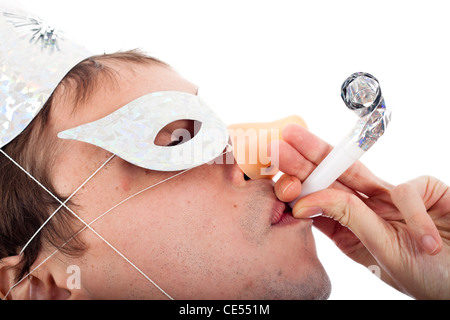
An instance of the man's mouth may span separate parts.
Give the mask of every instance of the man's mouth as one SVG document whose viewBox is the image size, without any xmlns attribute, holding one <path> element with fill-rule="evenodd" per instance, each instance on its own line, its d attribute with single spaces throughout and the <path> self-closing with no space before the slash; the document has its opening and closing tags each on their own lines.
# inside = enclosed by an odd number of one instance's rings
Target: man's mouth
<svg viewBox="0 0 450 320">
<path fill-rule="evenodd" d="M 270 219 L 271 225 L 275 225 L 288 223 L 293 222 L 296 220 L 292 215 L 292 210 L 289 205 L 285 203 L 278 200 L 277 200 L 274 205 L 272 210 L 272 214 Z"/>
</svg>

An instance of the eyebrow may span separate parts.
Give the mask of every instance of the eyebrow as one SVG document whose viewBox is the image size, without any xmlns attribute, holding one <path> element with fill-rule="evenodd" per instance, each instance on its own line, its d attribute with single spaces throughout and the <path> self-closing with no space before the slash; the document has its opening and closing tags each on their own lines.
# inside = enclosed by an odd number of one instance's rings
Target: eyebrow
<svg viewBox="0 0 450 320">
<path fill-rule="evenodd" d="M 146 55 L 135 50 L 129 51 L 93 56 L 82 61 L 75 66 L 62 80 L 55 90 L 55 94 L 60 98 L 68 99 L 73 105 L 72 114 L 76 113 L 78 106 L 87 103 L 93 96 L 96 91 L 101 87 L 107 85 L 114 89 L 118 86 L 118 72 L 113 68 L 103 63 L 107 61 L 129 64 L 145 64 L 149 65 L 154 64 L 158 64 L 166 66 L 169 65 L 155 58 Z"/>
</svg>

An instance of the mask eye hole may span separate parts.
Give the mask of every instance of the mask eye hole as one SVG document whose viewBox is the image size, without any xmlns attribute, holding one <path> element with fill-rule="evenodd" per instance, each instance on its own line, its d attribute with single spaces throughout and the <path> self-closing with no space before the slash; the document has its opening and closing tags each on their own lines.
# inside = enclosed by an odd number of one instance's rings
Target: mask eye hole
<svg viewBox="0 0 450 320">
<path fill-rule="evenodd" d="M 169 147 L 182 144 L 187 142 L 194 138 L 200 130 L 202 125 L 200 121 L 188 119 L 183 119 L 172 122 L 167 125 L 159 131 L 155 139 L 154 144 L 158 146 Z"/>
</svg>

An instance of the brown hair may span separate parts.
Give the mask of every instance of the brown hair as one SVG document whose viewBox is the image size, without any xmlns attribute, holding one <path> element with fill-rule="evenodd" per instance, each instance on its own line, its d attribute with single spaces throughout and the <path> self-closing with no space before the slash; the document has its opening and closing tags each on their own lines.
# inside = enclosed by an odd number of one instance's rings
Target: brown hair
<svg viewBox="0 0 450 320">
<path fill-rule="evenodd" d="M 105 66 L 101 61 L 110 60 L 139 64 L 156 62 L 166 65 L 158 60 L 136 50 L 95 56 L 85 59 L 73 68 L 60 83 L 38 114 L 23 132 L 11 142 L 2 150 L 18 163 L 30 174 L 62 201 L 66 200 L 67 196 L 58 194 L 53 186 L 50 176 L 50 169 L 61 144 L 48 125 L 51 110 L 59 106 L 54 101 L 63 95 L 69 98 L 75 108 L 78 104 L 87 102 L 101 83 L 101 79 L 114 79 L 114 70 Z M 28 176 L 3 154 L 0 158 L 0 263 L 3 258 L 17 255 L 26 243 L 53 211 L 59 207 L 60 203 Z M 58 212 L 37 235 L 24 251 L 20 262 L 17 266 L 16 280 L 20 279 L 29 272 L 40 251 L 48 245 L 59 248 L 62 253 L 72 256 L 80 256 L 87 247 L 79 238 L 72 239 L 68 244 L 61 248 L 63 244 L 75 234 L 80 226 L 74 220 L 74 216 L 64 207 Z M 69 201 L 66 205 L 75 205 Z"/>
</svg>

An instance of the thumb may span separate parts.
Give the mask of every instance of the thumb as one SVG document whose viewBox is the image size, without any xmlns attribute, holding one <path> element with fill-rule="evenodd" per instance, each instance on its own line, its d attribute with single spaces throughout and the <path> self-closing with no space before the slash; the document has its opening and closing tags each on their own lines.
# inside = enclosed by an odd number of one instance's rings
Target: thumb
<svg viewBox="0 0 450 320">
<path fill-rule="evenodd" d="M 311 194 L 299 200 L 294 206 L 292 211 L 295 218 L 309 218 L 313 214 L 317 215 L 318 208 L 322 208 L 322 215 L 333 219 L 337 221 L 342 225 L 349 228 L 359 239 L 372 254 L 376 254 L 382 252 L 386 244 L 386 239 L 389 239 L 389 230 L 386 222 L 367 206 L 360 198 L 353 194 L 342 190 L 330 189 L 327 189 Z"/>
</svg>

